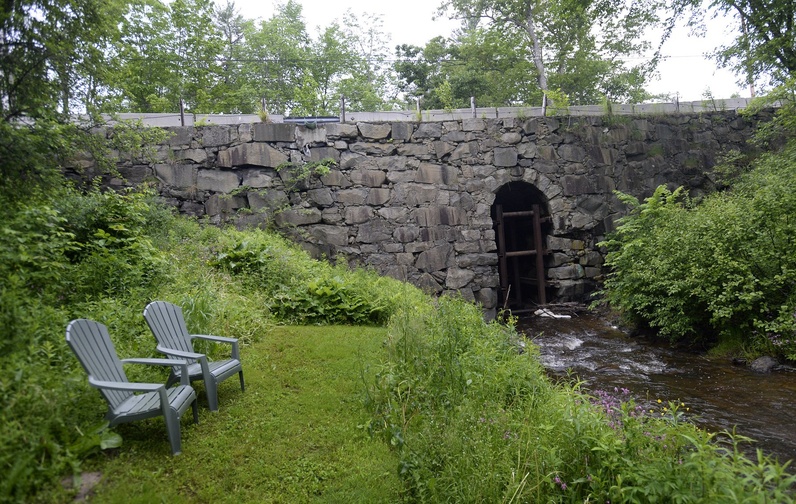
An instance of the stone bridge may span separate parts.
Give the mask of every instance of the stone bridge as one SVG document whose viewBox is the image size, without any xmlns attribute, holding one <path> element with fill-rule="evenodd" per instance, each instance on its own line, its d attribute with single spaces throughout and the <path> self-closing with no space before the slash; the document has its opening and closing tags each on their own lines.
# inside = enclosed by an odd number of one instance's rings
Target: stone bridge
<svg viewBox="0 0 796 504">
<path fill-rule="evenodd" d="M 521 279 L 533 268 L 533 259 L 512 259 L 512 279 L 501 278 L 496 221 L 497 209 L 520 214 L 539 204 L 546 301 L 585 301 L 600 280 L 603 257 L 598 245 L 626 210 L 614 194 L 615 189 L 644 199 L 659 185 L 686 186 L 695 197 L 715 188 L 712 169 L 721 150 L 743 148 L 754 126 L 733 111 L 683 115 L 477 119 L 441 122 L 290 124 L 261 123 L 220 126 L 166 128 L 172 135 L 149 160 L 129 159 L 118 162 L 122 177 L 107 181 L 116 188 L 155 180 L 163 197 L 185 214 L 208 217 L 212 223 L 276 227 L 318 257 L 344 256 L 353 265 L 362 265 L 436 293 L 460 293 L 464 298 L 481 303 L 490 316 L 508 300 L 529 306 L 540 301 L 538 290 L 523 288 Z M 508 247 L 525 249 L 534 236 L 529 223 L 504 228 Z"/>
</svg>

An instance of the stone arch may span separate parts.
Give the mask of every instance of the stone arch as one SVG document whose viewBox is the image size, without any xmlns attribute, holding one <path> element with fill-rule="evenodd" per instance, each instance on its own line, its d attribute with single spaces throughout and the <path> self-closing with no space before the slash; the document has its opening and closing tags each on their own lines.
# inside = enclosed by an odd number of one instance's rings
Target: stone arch
<svg viewBox="0 0 796 504">
<path fill-rule="evenodd" d="M 515 313 L 535 309 L 534 307 L 547 302 L 549 295 L 544 266 L 544 253 L 546 237 L 551 231 L 552 225 L 548 200 L 545 194 L 535 185 L 522 181 L 512 181 L 501 186 L 495 192 L 495 196 L 491 209 L 491 216 L 498 246 L 499 293 L 498 300 L 501 306 L 510 307 Z"/>
</svg>

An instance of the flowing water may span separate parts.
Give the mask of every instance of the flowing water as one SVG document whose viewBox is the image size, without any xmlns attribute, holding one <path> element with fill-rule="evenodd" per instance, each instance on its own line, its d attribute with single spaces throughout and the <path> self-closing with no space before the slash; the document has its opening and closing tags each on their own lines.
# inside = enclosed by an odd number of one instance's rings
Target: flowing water
<svg viewBox="0 0 796 504">
<path fill-rule="evenodd" d="M 540 347 L 542 363 L 551 375 L 564 377 L 570 373 L 585 381 L 588 390 L 627 388 L 641 405 L 652 406 L 660 398 L 663 402 L 679 400 L 689 408 L 687 417 L 711 433 L 736 428 L 737 433 L 755 440 L 753 447 L 759 447 L 782 462 L 796 458 L 796 369 L 780 368 L 769 374 L 760 374 L 729 362 L 710 360 L 701 355 L 673 349 L 665 345 L 655 344 L 643 338 L 631 338 L 603 319 L 591 314 L 575 314 L 569 320 L 533 316 L 520 319 L 517 328 Z"/>
</svg>

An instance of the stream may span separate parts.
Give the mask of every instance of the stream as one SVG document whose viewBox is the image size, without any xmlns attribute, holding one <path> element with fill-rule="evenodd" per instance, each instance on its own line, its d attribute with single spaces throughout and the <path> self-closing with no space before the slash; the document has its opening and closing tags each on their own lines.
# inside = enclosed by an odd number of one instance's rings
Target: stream
<svg viewBox="0 0 796 504">
<path fill-rule="evenodd" d="M 586 390 L 604 390 L 613 391 L 614 387 L 629 389 L 639 404 L 649 407 L 658 400 L 681 400 L 690 410 L 685 416 L 709 432 L 730 431 L 735 427 L 736 433 L 756 440 L 750 450 L 759 447 L 782 462 L 796 458 L 796 369 L 780 368 L 769 374 L 756 373 L 745 367 L 672 348 L 665 344 L 654 343 L 645 338 L 632 338 L 595 314 L 581 313 L 566 319 L 533 316 L 520 318 L 516 328 L 540 347 L 542 363 L 553 377 L 566 377 L 570 373 L 585 381 Z"/>
</svg>

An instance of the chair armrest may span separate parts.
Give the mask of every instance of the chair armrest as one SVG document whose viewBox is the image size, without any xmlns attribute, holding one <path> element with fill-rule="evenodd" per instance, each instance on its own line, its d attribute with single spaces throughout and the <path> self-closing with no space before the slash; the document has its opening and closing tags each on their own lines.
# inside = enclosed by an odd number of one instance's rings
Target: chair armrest
<svg viewBox="0 0 796 504">
<path fill-rule="evenodd" d="M 172 356 L 185 359 L 199 359 L 204 356 L 204 354 L 192 352 L 185 351 L 174 349 L 160 345 L 157 345 L 156 350 L 166 355 Z"/>
<path fill-rule="evenodd" d="M 121 359 L 122 364 L 123 363 L 143 364 L 148 365 L 174 366 L 176 365 L 187 364 L 187 362 L 183 360 L 179 359 L 146 358 L 145 358 L 130 358 L 126 359 Z"/>
<path fill-rule="evenodd" d="M 217 342 L 222 343 L 227 343 L 232 345 L 232 358 L 235 359 L 240 360 L 239 354 L 239 350 L 238 339 L 226 337 L 209 335 L 203 335 L 193 334 L 189 336 L 192 339 L 200 339 L 204 340 Z"/>
<path fill-rule="evenodd" d="M 88 381 L 91 386 L 96 388 L 127 391 L 140 392 L 153 392 L 157 391 L 161 388 L 165 388 L 164 384 L 142 383 L 120 382 L 113 382 L 97 380 L 89 375 Z"/>
<path fill-rule="evenodd" d="M 150 365 L 170 366 L 179 366 L 182 368 L 180 378 L 181 385 L 189 385 L 190 383 L 188 379 L 188 362 L 181 359 L 171 359 L 149 358 L 130 358 L 121 360 L 122 363 L 130 363 Z"/>
<path fill-rule="evenodd" d="M 95 388 L 104 389 L 138 392 L 157 392 L 159 397 L 162 412 L 166 412 L 169 407 L 168 395 L 164 384 L 120 382 L 112 382 L 97 380 L 89 375 L 89 384 Z M 181 377 L 181 384 L 185 385 L 189 385 L 186 371 Z M 184 365 L 187 371 L 187 364 Z"/>
</svg>

